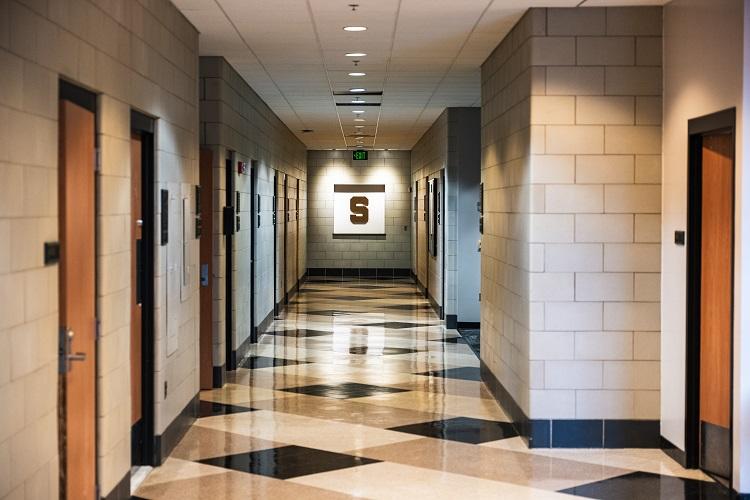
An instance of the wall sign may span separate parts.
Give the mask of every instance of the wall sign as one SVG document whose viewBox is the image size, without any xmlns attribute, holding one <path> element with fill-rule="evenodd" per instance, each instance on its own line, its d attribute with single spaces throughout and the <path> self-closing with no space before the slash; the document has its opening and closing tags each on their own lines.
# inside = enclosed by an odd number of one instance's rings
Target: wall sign
<svg viewBox="0 0 750 500">
<path fill-rule="evenodd" d="M 385 235 L 385 185 L 367 184 L 335 184 L 334 189 L 334 235 Z"/>
</svg>

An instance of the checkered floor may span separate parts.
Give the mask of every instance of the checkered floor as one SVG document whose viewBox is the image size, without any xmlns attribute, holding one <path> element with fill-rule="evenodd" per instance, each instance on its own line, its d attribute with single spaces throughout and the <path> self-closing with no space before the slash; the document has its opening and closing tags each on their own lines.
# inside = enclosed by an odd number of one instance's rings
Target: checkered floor
<svg viewBox="0 0 750 500">
<path fill-rule="evenodd" d="M 162 499 L 335 498 L 564 498 L 570 495 L 604 499 L 729 498 L 723 490 L 700 472 L 684 470 L 659 450 L 529 450 L 480 380 L 478 359 L 456 330 L 446 330 L 410 280 L 307 281 L 292 303 L 231 375 L 224 388 L 201 393 L 200 416 L 164 464 L 151 473 L 133 498 Z"/>
</svg>

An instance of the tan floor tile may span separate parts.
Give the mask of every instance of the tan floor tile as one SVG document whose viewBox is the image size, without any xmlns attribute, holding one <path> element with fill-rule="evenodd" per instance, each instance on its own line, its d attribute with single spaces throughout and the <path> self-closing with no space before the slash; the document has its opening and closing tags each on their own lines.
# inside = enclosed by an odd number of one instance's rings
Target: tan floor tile
<svg viewBox="0 0 750 500">
<path fill-rule="evenodd" d="M 531 487 L 552 490 L 559 490 L 626 474 L 627 470 L 601 465 L 584 464 L 579 462 L 473 445 L 454 441 L 428 438 L 391 445 L 354 451 L 359 456 L 437 470 L 445 470 L 459 474 Z"/>
<path fill-rule="evenodd" d="M 208 499 L 223 500 L 246 500 L 250 498 L 262 498 L 326 500 L 333 500 L 354 498 L 350 495 L 263 476 L 243 473 L 209 466 L 205 466 L 219 472 L 198 478 L 182 479 L 156 484 L 149 483 L 143 485 L 136 491 L 137 495 L 147 499 L 160 500 L 204 500 Z"/>
<path fill-rule="evenodd" d="M 432 470 L 393 463 L 383 462 L 346 469 L 294 478 L 288 481 L 306 485 L 329 488 L 344 493 L 376 499 L 413 498 L 437 500 L 441 499 L 452 500 L 461 498 L 482 499 L 537 499 L 541 500 L 571 498 L 568 496 L 553 492 L 528 488 L 521 486 L 465 476 L 448 472 Z"/>
<path fill-rule="evenodd" d="M 336 452 L 395 443 L 419 438 L 418 436 L 361 425 L 341 422 L 336 422 L 285 413 L 262 410 L 251 412 L 199 419 L 194 425 L 222 431 L 242 434 L 272 441 Z"/>
<path fill-rule="evenodd" d="M 482 419 L 505 421 L 509 421 L 508 417 L 494 400 L 444 394 L 435 394 L 417 391 L 386 394 L 353 399 L 356 402 L 416 410 L 450 416 L 464 416 Z"/>
<path fill-rule="evenodd" d="M 260 400 L 265 400 L 275 398 L 280 398 L 291 397 L 293 394 L 260 387 L 250 387 L 242 385 L 228 383 L 222 388 L 203 391 L 199 394 L 202 400 L 215 402 L 219 403 L 241 405 L 249 406 L 253 401 Z"/>
<path fill-rule="evenodd" d="M 215 430 L 198 426 L 192 426 L 175 448 L 170 456 L 185 460 L 198 460 L 276 447 L 278 443 L 245 435 Z"/>
<path fill-rule="evenodd" d="M 352 423 L 384 429 L 408 424 L 432 421 L 442 417 L 439 415 L 430 413 L 359 403 L 353 401 L 302 395 L 297 396 L 299 397 L 257 402 L 253 404 L 255 408 L 287 413 L 332 421 Z"/>
</svg>

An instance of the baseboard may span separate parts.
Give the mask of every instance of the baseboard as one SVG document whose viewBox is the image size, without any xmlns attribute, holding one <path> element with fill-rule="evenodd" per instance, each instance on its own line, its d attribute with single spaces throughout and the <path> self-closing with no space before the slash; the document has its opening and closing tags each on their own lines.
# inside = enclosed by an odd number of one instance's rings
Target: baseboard
<svg viewBox="0 0 750 500">
<path fill-rule="evenodd" d="M 309 268 L 306 274 L 313 279 L 335 280 L 358 279 L 384 279 L 407 278 L 411 276 L 411 270 L 402 268 Z"/>
<path fill-rule="evenodd" d="M 460 320 L 457 324 L 457 328 L 460 329 L 480 329 L 480 323 L 478 322 L 461 322 Z"/>
<path fill-rule="evenodd" d="M 481 362 L 480 368 L 481 376 L 491 393 L 510 417 L 516 430 L 530 448 L 660 448 L 660 422 L 656 420 L 604 419 L 530 419 L 485 364 Z"/>
<path fill-rule="evenodd" d="M 199 401 L 199 394 L 196 394 L 188 403 L 174 420 L 170 423 L 162 434 L 155 436 L 155 450 L 156 466 L 161 465 L 166 458 L 170 455 L 174 448 L 187 431 L 190 426 L 194 423 L 198 415 Z"/>
<path fill-rule="evenodd" d="M 272 309 L 268 314 L 260 323 L 259 325 L 255 327 L 255 337 L 256 341 L 260 336 L 267 331 L 274 318 L 274 312 Z"/>
<path fill-rule="evenodd" d="M 131 500 L 131 473 L 129 469 L 125 475 L 111 491 L 105 495 L 102 495 L 102 500 Z"/>
<path fill-rule="evenodd" d="M 221 366 L 213 366 L 213 370 L 212 383 L 213 388 L 222 388 L 226 381 L 226 364 Z"/>
<path fill-rule="evenodd" d="M 457 315 L 453 314 L 446 314 L 445 317 L 445 325 L 447 329 L 456 329 L 458 326 Z"/>
<path fill-rule="evenodd" d="M 247 354 L 250 350 L 252 346 L 256 341 L 252 332 L 240 345 L 237 349 L 233 351 L 233 357 L 235 361 L 234 365 L 235 369 L 238 365 L 237 362 L 242 360 Z"/>
<path fill-rule="evenodd" d="M 687 469 L 687 457 L 686 452 L 680 449 L 670 441 L 664 437 L 660 435 L 660 447 L 662 451 L 679 464 L 683 467 Z"/>
<path fill-rule="evenodd" d="M 444 318 L 444 312 L 443 308 L 432 296 L 428 291 L 426 294 L 429 301 L 433 309 L 440 319 L 443 320 Z"/>
</svg>

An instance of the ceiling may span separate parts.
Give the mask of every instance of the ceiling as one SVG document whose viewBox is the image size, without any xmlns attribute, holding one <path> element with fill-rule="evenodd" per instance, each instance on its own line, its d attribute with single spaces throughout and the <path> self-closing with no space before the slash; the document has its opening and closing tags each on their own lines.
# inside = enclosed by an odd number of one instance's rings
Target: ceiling
<svg viewBox="0 0 750 500">
<path fill-rule="evenodd" d="M 480 65 L 528 8 L 621 5 L 662 5 L 664 0 L 172 0 L 200 33 L 200 55 L 222 55 L 310 150 L 353 147 L 400 149 L 410 149 L 447 106 L 480 106 Z M 382 95 L 364 95 L 359 98 L 374 106 L 353 106 L 349 89 L 359 87 Z M 367 26 L 364 32 L 344 32 L 343 26 Z M 345 57 L 348 52 L 365 52 L 365 57 Z M 366 76 L 348 76 L 353 71 L 365 72 Z M 357 122 L 354 110 L 364 111 Z M 359 4 L 354 11 L 348 4 Z"/>
</svg>

